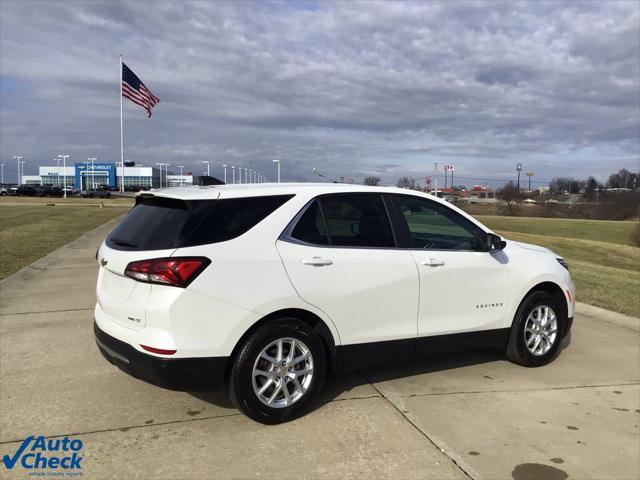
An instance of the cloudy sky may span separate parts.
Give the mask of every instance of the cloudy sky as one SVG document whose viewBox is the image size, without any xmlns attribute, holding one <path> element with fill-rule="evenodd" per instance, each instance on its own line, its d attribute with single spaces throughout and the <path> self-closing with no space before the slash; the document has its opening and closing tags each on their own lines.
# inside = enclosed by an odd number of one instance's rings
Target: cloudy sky
<svg viewBox="0 0 640 480">
<path fill-rule="evenodd" d="M 569 2 L 303 2 L 61 2 L 4 1 L 0 2 L 0 154 L 7 179 L 15 178 L 13 155 L 23 155 L 27 163 L 26 173 L 36 173 L 36 165 L 56 165 L 51 159 L 59 153 L 69 153 L 75 162 L 94 156 L 105 161 L 119 161 L 119 53 L 161 101 L 150 120 L 138 106 L 125 101 L 125 157 L 147 165 L 165 161 L 200 174 L 203 160 L 214 161 L 214 174 L 220 175 L 220 163 L 247 166 L 274 178 L 273 158 L 282 159 L 283 180 L 311 180 L 313 166 L 329 177 L 351 177 L 360 183 L 366 175 L 376 175 L 393 184 L 402 174 L 420 178 L 433 173 L 433 163 L 454 164 L 458 183 L 475 184 L 475 178 L 512 179 L 519 161 L 541 182 L 558 175 L 595 176 L 600 179 L 622 167 L 640 171 L 640 5 L 637 1 Z"/>
</svg>

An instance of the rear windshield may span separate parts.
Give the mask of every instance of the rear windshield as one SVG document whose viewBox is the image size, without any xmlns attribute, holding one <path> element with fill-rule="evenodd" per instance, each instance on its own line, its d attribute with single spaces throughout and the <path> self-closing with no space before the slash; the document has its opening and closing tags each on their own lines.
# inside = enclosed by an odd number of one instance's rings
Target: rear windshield
<svg viewBox="0 0 640 480">
<path fill-rule="evenodd" d="M 282 195 L 278 196 L 249 197 L 233 199 L 187 201 L 150 196 L 137 197 L 137 204 L 107 238 L 107 246 L 119 250 L 155 250 L 179 248 L 221 242 L 238 237 L 253 227 L 290 199 L 294 195 Z"/>
</svg>

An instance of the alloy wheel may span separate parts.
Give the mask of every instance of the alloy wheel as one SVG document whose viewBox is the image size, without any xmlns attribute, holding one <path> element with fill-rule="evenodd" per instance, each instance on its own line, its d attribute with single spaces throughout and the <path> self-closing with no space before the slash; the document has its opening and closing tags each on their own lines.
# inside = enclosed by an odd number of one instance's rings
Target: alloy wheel
<svg viewBox="0 0 640 480">
<path fill-rule="evenodd" d="M 558 325 L 556 314 L 550 306 L 546 305 L 539 305 L 532 309 L 528 315 L 525 324 L 524 332 L 525 344 L 530 353 L 536 356 L 541 356 L 547 353 L 552 347 L 556 341 Z"/>
<path fill-rule="evenodd" d="M 300 400 L 308 390 L 313 378 L 314 370 L 314 361 L 311 351 L 304 342 L 298 339 L 288 337 L 277 339 L 266 346 L 256 358 L 252 373 L 252 380 L 254 392 L 260 401 L 267 406 L 275 408 L 285 408 Z"/>
</svg>

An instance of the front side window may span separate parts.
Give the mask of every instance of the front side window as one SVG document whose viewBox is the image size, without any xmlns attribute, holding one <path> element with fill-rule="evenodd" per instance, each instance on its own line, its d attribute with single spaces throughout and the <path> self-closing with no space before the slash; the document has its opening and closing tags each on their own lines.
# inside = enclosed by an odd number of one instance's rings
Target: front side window
<svg viewBox="0 0 640 480">
<path fill-rule="evenodd" d="M 323 196 L 313 202 L 301 217 L 291 233 L 292 238 L 308 243 L 344 247 L 358 247 L 381 248 L 395 247 L 395 242 L 389 218 L 381 194 L 340 194 Z"/>
<path fill-rule="evenodd" d="M 394 201 L 401 217 L 405 221 L 410 234 L 411 248 L 443 250 L 483 250 L 484 248 L 478 227 L 448 207 L 426 199 L 401 195 L 394 195 Z"/>
</svg>

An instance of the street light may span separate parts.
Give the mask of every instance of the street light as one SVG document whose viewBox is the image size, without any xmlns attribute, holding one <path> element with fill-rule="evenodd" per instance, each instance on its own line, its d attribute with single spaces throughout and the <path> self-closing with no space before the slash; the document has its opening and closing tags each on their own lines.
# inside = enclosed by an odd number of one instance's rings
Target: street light
<svg viewBox="0 0 640 480">
<path fill-rule="evenodd" d="M 320 177 L 330 181 L 333 183 L 338 183 L 337 181 L 326 176 L 322 174 L 314 167 L 312 172 Z"/>
<path fill-rule="evenodd" d="M 236 183 L 235 176 L 235 171 L 236 167 L 235 166 L 231 166 L 232 170 L 232 183 L 234 184 Z"/>
<path fill-rule="evenodd" d="M 5 164 L 0 164 L 0 184 L 4 184 L 4 168 Z"/>
<path fill-rule="evenodd" d="M 227 165 L 225 164 L 223 164 L 224 178 L 224 182 L 226 185 L 227 181 Z"/>
<path fill-rule="evenodd" d="M 202 163 L 207 165 L 207 176 L 210 176 L 210 162 L 208 161 L 202 161 Z"/>
<path fill-rule="evenodd" d="M 273 159 L 272 162 L 277 164 L 277 182 L 280 183 L 281 177 L 281 161 L 277 159 Z"/>
<path fill-rule="evenodd" d="M 67 198 L 67 194 L 66 175 L 66 159 L 70 157 L 70 155 L 66 154 L 60 154 L 59 153 L 58 158 L 62 158 L 63 162 L 63 191 L 64 193 L 63 198 Z"/>
<path fill-rule="evenodd" d="M 22 179 L 24 176 L 24 164 L 26 163 L 25 161 L 21 161 L 20 163 L 21 173 Z"/>
<path fill-rule="evenodd" d="M 438 197 L 438 178 L 437 174 L 438 166 L 438 162 L 435 162 L 434 167 L 434 180 L 435 196 Z"/>
<path fill-rule="evenodd" d="M 178 165 L 177 166 L 179 169 L 180 167 L 180 184 L 182 187 L 184 183 L 183 174 L 183 170 L 184 166 Z"/>
<path fill-rule="evenodd" d="M 20 170 L 20 160 L 24 157 L 20 156 L 13 156 L 12 158 L 17 160 L 17 176 L 18 186 L 21 185 Z"/>
</svg>

